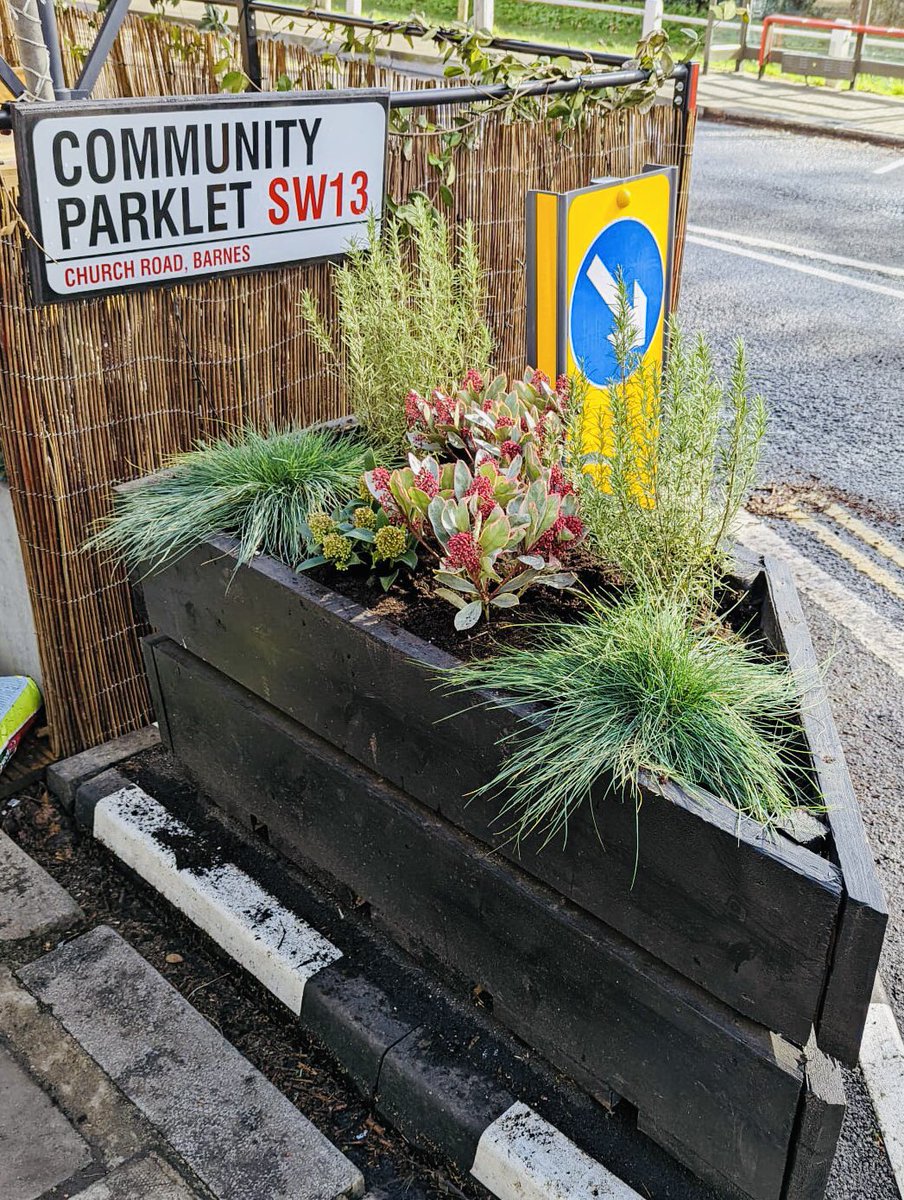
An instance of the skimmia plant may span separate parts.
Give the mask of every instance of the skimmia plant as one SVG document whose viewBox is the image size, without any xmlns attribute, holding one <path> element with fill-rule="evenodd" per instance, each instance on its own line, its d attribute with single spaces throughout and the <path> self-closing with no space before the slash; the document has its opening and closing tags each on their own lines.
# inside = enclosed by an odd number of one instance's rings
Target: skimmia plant
<svg viewBox="0 0 904 1200">
<path fill-rule="evenodd" d="M 123 560 L 128 568 L 150 574 L 181 557 L 213 535 L 225 533 L 238 539 L 238 564 L 245 564 L 257 553 L 269 554 L 293 566 L 304 554 L 303 534 L 310 511 L 335 508 L 355 492 L 361 473 L 373 462 L 371 451 L 357 438 L 326 428 L 292 429 L 262 433 L 250 428 L 233 437 L 220 439 L 174 458 L 166 471 L 146 484 L 117 496 L 113 514 L 88 544 L 91 549 L 110 552 Z"/>
<path fill-rule="evenodd" d="M 790 744 L 797 708 L 795 683 L 787 667 L 761 660 L 741 639 L 710 623 L 696 624 L 686 605 L 677 598 L 637 593 L 612 606 L 592 598 L 586 621 L 575 623 L 554 622 L 537 627 L 535 644 L 527 649 L 504 649 L 489 659 L 464 664 L 445 673 L 444 682 L 454 690 L 480 693 L 483 704 L 488 690 L 505 695 L 498 703 L 540 702 L 540 713 L 527 717 L 506 747 L 509 753 L 495 778 L 477 794 L 496 797 L 516 839 L 537 832 L 546 839 L 566 832 L 569 815 L 597 789 L 639 800 L 638 781 L 641 770 L 676 781 L 704 801 L 707 793 L 768 826 L 796 804 Z"/>
<path fill-rule="evenodd" d="M 563 382 L 555 389 L 541 373 L 529 373 L 509 388 L 503 375 L 486 384 L 477 370 L 470 369 L 458 391 L 449 395 L 435 388 L 426 399 L 413 390 L 408 395 L 405 408 L 410 444 L 426 456 L 410 455 L 408 466 L 392 471 L 381 467 L 365 474 L 367 487 L 388 522 L 405 530 L 420 555 L 433 566 L 440 596 L 456 606 L 455 625 L 460 631 L 470 627 L 493 610 L 515 607 L 524 591 L 535 582 L 562 589 L 575 583 L 575 575 L 563 568 L 562 557 L 584 532 L 577 510 L 577 496 L 561 465 L 567 421 L 567 395 Z"/>
</svg>

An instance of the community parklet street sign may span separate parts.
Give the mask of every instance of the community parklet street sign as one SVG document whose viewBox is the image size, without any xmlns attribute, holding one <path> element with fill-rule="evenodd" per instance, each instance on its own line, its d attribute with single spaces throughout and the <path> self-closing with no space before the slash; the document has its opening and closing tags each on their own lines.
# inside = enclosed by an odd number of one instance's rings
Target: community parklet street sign
<svg viewBox="0 0 904 1200">
<path fill-rule="evenodd" d="M 676 168 L 652 168 L 633 178 L 600 181 L 590 187 L 567 193 L 529 192 L 527 202 L 528 322 L 528 361 L 554 378 L 559 374 L 583 374 L 589 389 L 585 407 L 584 450 L 605 450 L 599 430 L 604 428 L 608 383 L 619 374 L 614 347 L 619 278 L 624 282 L 636 335 L 632 347 L 641 368 L 662 367 L 671 285 L 677 178 Z"/>
<path fill-rule="evenodd" d="M 30 230 L 29 261 L 33 299 L 41 304 L 163 282 L 189 282 L 198 277 L 339 257 L 355 241 L 364 241 L 369 213 L 381 218 L 384 193 L 388 93 L 369 89 L 347 92 L 182 98 L 174 100 L 96 101 L 12 106 L 22 208 Z"/>
</svg>

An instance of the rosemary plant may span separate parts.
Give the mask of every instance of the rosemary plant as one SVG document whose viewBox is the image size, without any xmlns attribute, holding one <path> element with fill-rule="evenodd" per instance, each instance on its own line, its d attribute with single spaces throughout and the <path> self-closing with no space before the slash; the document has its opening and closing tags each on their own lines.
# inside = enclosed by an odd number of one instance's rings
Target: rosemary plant
<svg viewBox="0 0 904 1200">
<path fill-rule="evenodd" d="M 738 513 L 754 483 L 767 411 L 762 397 L 749 392 L 744 345 L 738 340 L 727 383 L 716 375 L 711 354 L 703 335 L 687 342 L 676 322 L 671 323 L 665 372 L 643 367 L 632 347 L 636 341 L 626 289 L 622 284 L 613 338 L 620 372 L 608 388 L 608 405 L 579 409 L 572 444 L 587 451 L 576 464 L 575 478 L 581 481 L 581 509 L 591 540 L 602 556 L 618 566 L 625 579 L 645 590 L 705 600 L 725 568 L 729 541 Z"/>
<path fill-rule="evenodd" d="M 428 396 L 433 388 L 453 392 L 469 369 L 486 370 L 491 352 L 491 336 L 483 318 L 484 286 L 473 228 L 469 221 L 455 238 L 446 221 L 422 196 L 409 203 L 399 215 L 386 221 L 381 235 L 371 218 L 368 248 L 355 248 L 334 275 L 339 317 L 339 345 L 335 341 L 310 292 L 302 293 L 302 311 L 311 333 L 323 354 L 343 376 L 345 390 L 360 425 L 373 442 L 401 449 L 406 446 L 405 396 L 412 390 Z M 413 232 L 409 242 L 405 229 Z"/>
</svg>

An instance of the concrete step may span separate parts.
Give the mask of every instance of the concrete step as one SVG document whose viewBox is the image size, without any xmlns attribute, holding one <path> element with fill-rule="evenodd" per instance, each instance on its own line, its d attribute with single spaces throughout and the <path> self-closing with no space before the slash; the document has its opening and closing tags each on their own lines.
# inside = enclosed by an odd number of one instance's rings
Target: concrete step
<svg viewBox="0 0 904 1200">
<path fill-rule="evenodd" d="M 40 866 L 5 834 L 0 831 L 0 950 L 13 944 L 67 929 L 82 918 L 81 910 L 65 890 Z"/>
<path fill-rule="evenodd" d="M 18 971 L 20 979 L 158 1131 L 218 1200 L 335 1200 L 361 1196 L 364 1182 L 359 1170 L 117 933 L 102 925 Z"/>
</svg>

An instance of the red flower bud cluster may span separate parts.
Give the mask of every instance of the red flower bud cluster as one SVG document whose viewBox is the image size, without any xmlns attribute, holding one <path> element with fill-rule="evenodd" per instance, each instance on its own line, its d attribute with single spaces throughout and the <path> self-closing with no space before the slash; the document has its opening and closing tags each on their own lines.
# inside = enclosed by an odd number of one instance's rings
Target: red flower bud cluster
<svg viewBox="0 0 904 1200">
<path fill-rule="evenodd" d="M 484 380 L 480 372 L 473 368 L 469 368 L 462 381 L 461 390 L 470 390 L 476 392 L 482 392 L 484 388 Z"/>
<path fill-rule="evenodd" d="M 478 510 L 481 516 L 486 519 L 496 504 L 492 480 L 483 475 L 476 475 L 465 494 L 466 498 L 476 494 L 480 496 L 481 500 L 478 506 Z"/>
<path fill-rule="evenodd" d="M 480 568 L 480 554 L 472 533 L 468 531 L 462 531 L 454 534 L 448 539 L 446 560 L 449 567 L 456 568 L 462 568 L 467 571 L 469 575 L 478 575 Z"/>
<path fill-rule="evenodd" d="M 549 492 L 562 496 L 574 494 L 575 490 L 573 486 L 567 479 L 560 465 L 556 462 L 551 469 L 549 479 Z"/>
<path fill-rule="evenodd" d="M 521 448 L 518 443 L 511 440 L 506 440 L 500 448 L 500 453 L 503 458 L 507 458 L 510 461 L 522 453 Z"/>
<path fill-rule="evenodd" d="M 421 420 L 421 414 L 419 404 L 421 397 L 413 390 L 408 392 L 405 401 L 405 413 L 408 426 L 411 427 Z"/>
<path fill-rule="evenodd" d="M 438 482 L 434 475 L 426 468 L 422 468 L 417 474 L 414 479 L 414 485 L 432 499 L 438 494 L 439 490 Z"/>
</svg>

